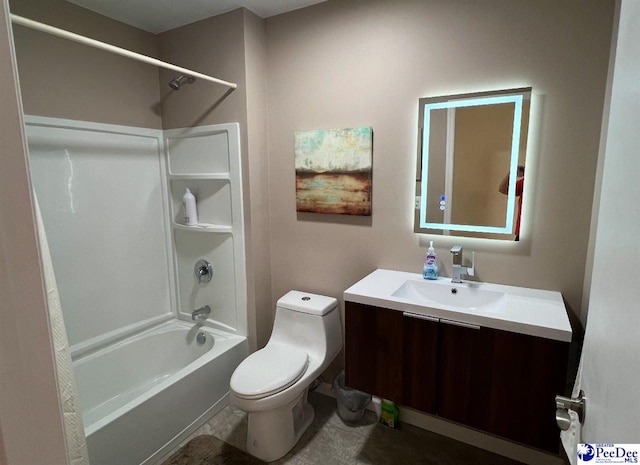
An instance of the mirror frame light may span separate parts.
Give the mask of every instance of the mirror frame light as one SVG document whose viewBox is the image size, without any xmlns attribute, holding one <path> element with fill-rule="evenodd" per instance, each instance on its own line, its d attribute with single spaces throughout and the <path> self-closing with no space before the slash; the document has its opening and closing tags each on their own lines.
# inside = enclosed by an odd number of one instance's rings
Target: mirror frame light
<svg viewBox="0 0 640 465">
<path fill-rule="evenodd" d="M 423 230 L 442 230 L 509 235 L 513 233 L 514 217 L 514 209 L 516 198 L 515 192 L 519 150 L 522 128 L 523 104 L 525 97 L 530 98 L 532 88 L 521 88 L 517 89 L 429 98 L 420 99 L 420 113 L 422 117 L 420 153 L 418 163 L 420 187 L 420 202 L 418 220 L 414 231 L 422 233 L 429 232 Z M 503 104 L 514 103 L 513 127 L 511 145 L 511 156 L 509 170 L 509 187 L 504 226 L 488 226 L 427 222 L 427 189 L 431 110 L 462 108 L 476 106 Z"/>
</svg>

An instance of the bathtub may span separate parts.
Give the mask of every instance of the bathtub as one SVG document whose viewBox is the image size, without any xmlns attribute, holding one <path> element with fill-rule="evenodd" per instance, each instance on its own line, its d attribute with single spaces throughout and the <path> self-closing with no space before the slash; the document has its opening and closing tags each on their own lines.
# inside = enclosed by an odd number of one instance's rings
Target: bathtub
<svg viewBox="0 0 640 465">
<path fill-rule="evenodd" d="M 246 338 L 216 331 L 177 320 L 173 320 L 73 361 L 91 465 L 151 465 L 227 404 L 230 377 L 237 366 L 249 353 Z M 197 338 L 199 331 L 205 334 L 205 342 L 199 345 Z"/>
</svg>

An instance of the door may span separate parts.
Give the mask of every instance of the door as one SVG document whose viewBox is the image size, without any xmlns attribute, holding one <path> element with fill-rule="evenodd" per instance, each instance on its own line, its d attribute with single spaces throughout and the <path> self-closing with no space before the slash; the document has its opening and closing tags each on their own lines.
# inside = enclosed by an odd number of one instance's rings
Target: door
<svg viewBox="0 0 640 465">
<path fill-rule="evenodd" d="M 610 68 L 608 97 L 610 101 L 605 108 L 601 152 L 602 180 L 600 198 L 596 198 L 597 229 L 595 234 L 593 267 L 589 300 L 589 307 L 579 380 L 576 387 L 584 390 L 587 399 L 585 421 L 574 442 L 633 444 L 640 443 L 640 311 L 640 211 L 638 207 L 640 200 L 640 158 L 636 149 L 640 146 L 640 46 L 640 2 L 632 0 L 619 0 L 620 13 L 617 41 L 612 52 L 615 59 Z M 575 463 L 575 444 L 571 444 L 571 437 L 564 436 L 564 441 L 570 458 Z"/>
</svg>

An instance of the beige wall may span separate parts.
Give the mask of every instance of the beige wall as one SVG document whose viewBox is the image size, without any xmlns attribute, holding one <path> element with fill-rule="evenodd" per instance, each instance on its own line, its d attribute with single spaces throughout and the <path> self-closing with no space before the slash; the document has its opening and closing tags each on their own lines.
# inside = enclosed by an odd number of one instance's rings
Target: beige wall
<svg viewBox="0 0 640 465">
<path fill-rule="evenodd" d="M 32 208 L 21 113 L 20 99 L 9 26 L 6 14 L 9 5 L 3 0 L 0 4 L 0 151 L 2 155 L 2 168 L 0 174 L 0 276 L 0 463 L 12 464 L 66 464 L 66 455 L 61 413 L 58 400 L 56 378 L 45 295 Z"/>
<path fill-rule="evenodd" d="M 420 272 L 426 245 L 412 230 L 417 126 L 417 100 L 421 97 L 532 86 L 538 108 L 535 123 L 538 136 L 531 147 L 525 201 L 524 241 L 509 244 L 434 237 L 442 274 L 450 276 L 451 267 L 448 250 L 455 239 L 476 252 L 478 280 L 561 291 L 572 309 L 579 312 L 613 16 L 613 1 L 583 2 L 576 0 L 557 1 L 489 0 L 481 2 L 445 1 L 332 0 L 321 4 L 268 19 L 269 165 L 273 296 L 275 300 L 289 289 L 300 288 L 340 297 L 344 289 L 378 267 Z M 370 222 L 348 217 L 297 215 L 295 211 L 293 150 L 293 131 L 317 128 L 343 128 L 370 124 L 374 129 L 373 214 Z"/>
<path fill-rule="evenodd" d="M 251 217 L 250 234 L 247 238 L 249 251 L 247 263 L 250 287 L 254 293 L 255 319 L 250 318 L 250 322 L 255 322 L 257 334 L 257 348 L 265 345 L 271 335 L 273 307 L 271 305 L 271 239 L 269 201 L 269 167 L 267 137 L 267 62 L 265 21 L 247 10 L 244 10 L 245 52 L 247 96 L 248 162 L 245 166 L 248 170 L 249 182 L 245 189 L 245 208 L 249 208 Z"/>
<path fill-rule="evenodd" d="M 19 26 L 15 26 L 16 51 L 25 112 L 27 114 L 154 128 L 161 128 L 157 67 L 152 66 Z M 157 57 L 156 36 L 92 12 L 62 0 L 11 0 L 11 12 L 32 19 L 147 55 Z"/>
<path fill-rule="evenodd" d="M 168 82 L 179 74 L 165 69 L 160 69 L 160 91 L 162 107 L 162 120 L 164 129 L 233 122 L 240 122 L 243 140 L 243 146 L 246 141 L 246 96 L 247 90 L 245 74 L 244 17 L 242 8 L 231 12 L 206 19 L 158 35 L 158 44 L 159 56 L 163 60 L 238 84 L 238 89 L 234 90 L 219 85 L 197 81 L 191 85 L 184 84 L 179 91 L 170 90 Z"/>
</svg>

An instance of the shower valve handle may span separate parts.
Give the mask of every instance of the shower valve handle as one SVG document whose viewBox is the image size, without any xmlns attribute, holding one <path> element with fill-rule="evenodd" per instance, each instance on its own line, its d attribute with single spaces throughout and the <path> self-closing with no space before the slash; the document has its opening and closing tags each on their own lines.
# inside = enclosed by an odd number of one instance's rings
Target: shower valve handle
<svg viewBox="0 0 640 465">
<path fill-rule="evenodd" d="M 211 281 L 212 277 L 212 267 L 210 263 L 203 259 L 201 259 L 196 263 L 194 271 L 198 283 L 207 283 Z"/>
</svg>

